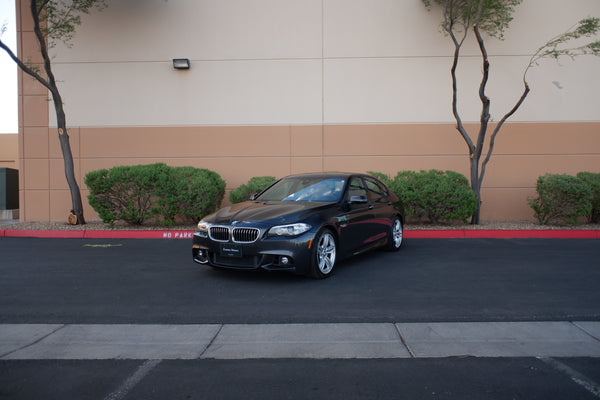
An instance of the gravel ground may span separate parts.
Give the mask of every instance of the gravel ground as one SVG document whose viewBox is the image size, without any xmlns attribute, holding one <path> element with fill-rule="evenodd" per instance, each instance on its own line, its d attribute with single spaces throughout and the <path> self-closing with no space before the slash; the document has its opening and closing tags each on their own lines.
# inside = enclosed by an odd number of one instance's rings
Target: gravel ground
<svg viewBox="0 0 600 400">
<path fill-rule="evenodd" d="M 136 226 L 123 223 L 118 223 L 112 228 L 100 221 L 90 221 L 84 225 L 69 225 L 65 222 L 58 221 L 46 222 L 22 222 L 11 220 L 4 220 L 0 222 L 2 229 L 45 230 L 194 230 L 195 225 L 188 225 L 172 226 L 168 227 L 155 225 L 148 225 Z M 440 225 L 410 223 L 405 226 L 405 230 L 423 230 L 434 229 L 438 230 L 467 229 L 471 230 L 480 229 L 521 230 L 550 229 L 557 229 L 600 230 L 600 224 L 587 224 L 583 223 L 576 225 L 541 225 L 534 221 L 484 221 L 479 225 L 474 225 L 459 223 L 451 223 Z"/>
</svg>

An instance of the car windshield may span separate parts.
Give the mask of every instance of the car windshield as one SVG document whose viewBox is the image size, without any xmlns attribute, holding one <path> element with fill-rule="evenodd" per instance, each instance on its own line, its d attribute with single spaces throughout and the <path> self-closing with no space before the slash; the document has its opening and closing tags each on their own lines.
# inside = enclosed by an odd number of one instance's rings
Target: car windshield
<svg viewBox="0 0 600 400">
<path fill-rule="evenodd" d="M 269 188 L 259 196 L 256 200 L 263 201 L 299 201 L 322 202 L 336 202 L 340 200 L 344 187 L 345 179 L 340 177 L 305 177 L 290 177 L 282 179 Z"/>
</svg>

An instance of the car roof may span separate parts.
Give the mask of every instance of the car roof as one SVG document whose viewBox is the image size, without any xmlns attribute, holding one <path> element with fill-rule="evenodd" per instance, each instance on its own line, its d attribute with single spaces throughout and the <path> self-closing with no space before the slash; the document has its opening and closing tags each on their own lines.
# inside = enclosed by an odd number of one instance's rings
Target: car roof
<svg viewBox="0 0 600 400">
<path fill-rule="evenodd" d="M 314 173 L 306 173 L 289 175 L 283 178 L 304 177 L 336 177 L 347 178 L 353 176 L 371 176 L 366 174 L 362 173 L 338 172 L 318 172 Z"/>
</svg>

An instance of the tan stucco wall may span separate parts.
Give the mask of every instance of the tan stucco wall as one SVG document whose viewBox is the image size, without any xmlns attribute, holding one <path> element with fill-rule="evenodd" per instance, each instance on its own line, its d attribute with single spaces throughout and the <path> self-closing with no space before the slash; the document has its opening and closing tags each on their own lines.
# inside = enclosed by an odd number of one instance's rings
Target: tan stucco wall
<svg viewBox="0 0 600 400">
<path fill-rule="evenodd" d="M 59 44 L 52 49 L 53 65 L 64 99 L 69 124 L 76 126 L 192 126 L 425 123 L 452 123 L 450 71 L 453 49 L 450 39 L 439 32 L 440 8 L 427 11 L 422 1 L 372 0 L 194 0 L 143 1 L 134 7 L 128 2 L 112 1 L 106 10 L 85 15 L 70 47 Z M 523 90 L 522 75 L 531 55 L 541 45 L 588 15 L 600 15 L 600 3 L 596 0 L 529 0 L 519 5 L 504 40 L 488 39 L 486 43 L 491 65 L 487 94 L 491 99 L 491 119 L 498 121 L 513 105 Z M 600 57 L 582 57 L 575 60 L 544 60 L 529 72 L 528 79 L 532 90 L 524 104 L 512 118 L 511 122 L 570 121 L 596 121 L 600 119 L 597 102 L 586 100 L 596 98 L 600 90 L 600 80 L 594 78 L 600 68 Z M 460 95 L 459 108 L 464 121 L 478 121 L 481 107 L 478 95 L 482 63 L 477 45 L 471 34 L 464 45 L 458 71 Z M 173 70 L 171 58 L 184 57 L 191 59 L 191 69 L 184 71 Z M 54 114 L 50 113 L 50 124 L 54 125 Z"/>
<path fill-rule="evenodd" d="M 18 169 L 18 135 L 14 134 L 0 134 L 0 168 L 9 168 Z"/>
<path fill-rule="evenodd" d="M 450 169 L 468 175 L 467 149 L 455 129 L 450 107 L 450 85 L 451 43 L 438 30 L 440 15 L 425 10 L 421 1 L 357 0 L 200 0 L 196 2 L 172 0 L 165 2 L 144 2 L 134 7 L 125 2 L 112 1 L 106 10 L 86 16 L 70 48 L 59 45 L 53 48 L 53 64 L 65 102 L 76 174 L 84 197 L 88 194 L 82 179 L 87 171 L 119 165 L 159 162 L 208 168 L 220 173 L 230 190 L 254 176 L 330 170 L 377 171 L 393 174 L 402 169 Z M 545 62 L 530 73 L 531 94 L 500 134 L 483 186 L 483 219 L 532 219 L 526 198 L 533 195 L 536 178 L 545 173 L 600 172 L 600 115 L 596 100 L 600 82 L 595 78 L 600 58 L 585 58 L 560 64 Z M 71 207 L 56 132 L 54 114 L 45 88 L 19 73 L 19 158 L 22 220 L 64 220 Z M 523 67 L 536 47 L 586 15 L 600 15 L 598 0 L 530 0 L 520 6 L 503 42 L 490 40 L 488 50 L 493 69 L 488 92 L 492 100 L 492 119 L 498 121 L 521 93 Z M 472 132 L 480 110 L 477 95 L 481 64 L 475 44 L 468 43 L 460 67 L 460 110 Z M 19 53 L 40 62 L 25 1 L 17 0 Z M 193 66 L 188 71 L 173 70 L 171 58 L 190 57 Z M 86 219 L 98 218 L 86 203 Z"/>
<path fill-rule="evenodd" d="M 211 169 L 219 173 L 226 182 L 229 191 L 255 176 L 269 175 L 280 177 L 293 173 L 323 171 L 376 171 L 394 175 L 400 170 L 447 169 L 469 175 L 466 147 L 451 124 L 396 124 L 392 125 L 345 125 L 225 127 L 75 128 L 70 130 L 76 172 L 84 198 L 88 192 L 82 180 L 88 171 L 116 166 L 162 162 L 175 166 L 192 166 Z M 527 204 L 527 196 L 533 196 L 536 178 L 546 173 L 576 173 L 580 171 L 600 171 L 600 123 L 518 123 L 506 125 L 497 141 L 495 154 L 489 165 L 483 191 L 483 219 L 533 219 L 532 211 Z M 37 140 L 28 140 L 24 148 L 24 182 L 23 193 L 25 200 L 23 218 L 27 220 L 63 220 L 66 216 L 65 208 L 70 202 L 60 150 L 54 129 L 29 132 Z M 87 218 L 92 220 L 98 217 L 86 203 Z"/>
</svg>

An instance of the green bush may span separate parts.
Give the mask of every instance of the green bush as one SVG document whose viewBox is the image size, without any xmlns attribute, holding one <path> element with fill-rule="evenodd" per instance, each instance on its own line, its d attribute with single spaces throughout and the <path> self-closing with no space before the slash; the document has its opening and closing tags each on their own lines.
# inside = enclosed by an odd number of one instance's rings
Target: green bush
<svg viewBox="0 0 600 400">
<path fill-rule="evenodd" d="M 121 166 L 89 172 L 84 179 L 90 191 L 88 198 L 90 204 L 105 223 L 112 225 L 119 220 L 139 226 L 149 219 L 154 219 L 160 224 L 171 225 L 179 218 L 196 222 L 206 214 L 213 211 L 219 206 L 224 194 L 225 183 L 217 173 L 208 170 L 189 167 L 170 167 L 161 163 L 146 165 Z"/>
<path fill-rule="evenodd" d="M 436 224 L 443 220 L 459 220 L 466 222 L 476 210 L 477 198 L 472 190 L 466 177 L 459 173 L 452 171 L 442 171 L 433 169 L 428 171 L 423 170 L 419 172 L 409 171 L 400 171 L 393 180 L 385 174 L 369 172 L 388 186 L 403 202 L 407 216 L 411 216 L 421 218 L 425 217 L 431 222 Z"/>
<path fill-rule="evenodd" d="M 238 203 L 249 200 L 253 194 L 257 193 L 262 191 L 268 187 L 276 181 L 276 178 L 271 176 L 263 176 L 259 177 L 253 177 L 245 184 L 240 185 L 239 187 L 233 190 L 229 194 L 229 201 L 233 204 Z"/>
<path fill-rule="evenodd" d="M 592 191 L 588 185 L 581 179 L 574 176 L 563 174 L 548 174 L 538 177 L 536 188 L 539 197 L 528 199 L 530 207 L 534 210 L 535 216 L 541 224 L 576 224 L 579 217 L 587 216 L 591 213 L 592 207 Z"/>
<path fill-rule="evenodd" d="M 577 177 L 585 182 L 590 188 L 592 192 L 592 209 L 588 217 L 588 223 L 600 223 L 600 173 L 581 172 L 577 174 Z"/>
<path fill-rule="evenodd" d="M 435 224 L 443 220 L 459 220 L 466 222 L 476 210 L 477 198 L 472 190 L 466 177 L 454 171 L 442 171 L 433 169 L 428 171 L 421 170 L 420 172 L 406 171 L 399 172 L 394 181 L 393 188 L 404 194 L 405 206 L 410 214 L 419 217 L 425 217 Z"/>
<path fill-rule="evenodd" d="M 222 201 L 225 189 L 225 183 L 216 172 L 205 169 L 200 169 L 192 167 L 172 167 L 169 174 L 163 175 L 156 189 L 157 205 L 153 211 L 162 217 L 162 224 L 171 225 L 175 224 L 177 218 L 197 223 L 202 217 L 215 211 Z"/>
<path fill-rule="evenodd" d="M 152 164 L 152 165 L 118 166 L 109 170 L 105 169 L 89 172 L 84 179 L 90 191 L 88 198 L 90 204 L 105 223 L 112 225 L 118 220 L 123 220 L 131 224 L 140 225 L 147 219 L 153 216 L 153 205 L 152 201 L 153 191 L 157 184 L 160 175 L 166 173 L 166 164 Z"/>
</svg>

